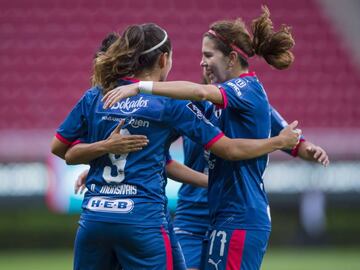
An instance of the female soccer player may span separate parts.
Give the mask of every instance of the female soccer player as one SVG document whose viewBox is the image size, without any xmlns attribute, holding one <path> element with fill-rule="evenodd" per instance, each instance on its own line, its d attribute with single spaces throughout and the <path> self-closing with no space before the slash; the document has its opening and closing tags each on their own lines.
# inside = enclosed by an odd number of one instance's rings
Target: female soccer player
<svg viewBox="0 0 360 270">
<path fill-rule="evenodd" d="M 203 41 L 203 59 L 201 64 L 206 70 L 207 75 L 212 83 L 224 82 L 217 85 L 203 85 L 187 82 L 166 82 L 162 83 L 142 82 L 130 86 L 122 87 L 109 93 L 104 97 L 105 103 L 105 108 L 124 98 L 135 95 L 140 92 L 198 101 L 209 100 L 223 109 L 216 109 L 212 119 L 229 137 L 264 138 L 270 135 L 270 109 L 265 92 L 254 73 L 248 73 L 248 57 L 256 54 L 263 57 L 269 64 L 279 69 L 287 68 L 293 62 L 293 56 L 290 50 L 294 43 L 288 28 L 284 27 L 278 32 L 274 33 L 268 10 L 264 7 L 264 14 L 253 22 L 253 40 L 241 20 L 216 22 L 205 35 Z M 267 162 L 266 156 L 251 160 L 236 162 L 229 162 L 210 155 L 209 165 L 210 169 L 209 196 L 209 202 L 211 222 L 212 227 L 209 232 L 210 242 L 205 253 L 204 270 L 215 266 L 220 269 L 259 269 L 265 252 L 271 227 L 269 209 L 262 178 Z M 320 160 L 324 165 L 328 163 L 327 156 L 322 156 Z"/>
<path fill-rule="evenodd" d="M 94 77 L 97 86 L 86 92 L 59 128 L 58 133 L 70 143 L 78 138 L 84 138 L 84 142 L 91 143 L 107 138 L 120 119 L 125 119 L 124 133 L 146 135 L 149 141 L 148 146 L 140 151 L 123 155 L 110 154 L 102 156 L 90 162 L 90 169 L 86 184 L 89 191 L 85 194 L 80 223 L 75 243 L 75 269 L 111 269 L 114 256 L 124 269 L 172 269 L 172 259 L 165 215 L 166 198 L 164 194 L 164 157 L 174 132 L 183 134 L 225 159 L 250 159 L 281 148 L 291 148 L 297 143 L 298 137 L 293 130 L 298 123 L 293 123 L 275 138 L 258 140 L 231 139 L 223 135 L 221 131 L 205 119 L 197 107 L 186 101 L 177 101 L 172 99 L 147 95 L 140 95 L 117 103 L 106 110 L 101 100 L 102 94 L 119 85 L 132 84 L 138 79 L 143 80 L 160 81 L 165 80 L 171 68 L 171 44 L 166 32 L 154 24 L 129 26 L 117 41 L 111 45 L 108 51 L 96 58 Z"/>
</svg>

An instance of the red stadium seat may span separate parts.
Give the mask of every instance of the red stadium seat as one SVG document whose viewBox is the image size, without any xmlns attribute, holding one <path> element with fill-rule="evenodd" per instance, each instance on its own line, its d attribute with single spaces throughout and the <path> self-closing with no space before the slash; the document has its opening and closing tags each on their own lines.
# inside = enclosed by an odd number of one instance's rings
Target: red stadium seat
<svg viewBox="0 0 360 270">
<path fill-rule="evenodd" d="M 249 1 L 242 0 L 232 1 L 211 0 L 191 1 L 168 1 L 164 0 L 148 1 L 113 1 L 106 4 L 95 0 L 59 1 L 55 6 L 46 0 L 26 1 L 14 0 L 1 3 L 0 16 L 1 53 L 0 82 L 2 88 L 0 103 L 0 129 L 31 129 L 35 128 L 54 129 L 81 95 L 89 86 L 92 58 L 102 38 L 109 32 L 121 30 L 128 24 L 150 22 L 154 21 L 167 29 L 173 41 L 174 53 L 174 67 L 169 79 L 184 79 L 199 81 L 201 77 L 200 60 L 201 37 L 212 21 L 241 16 L 248 24 L 256 16 L 260 14 L 260 7 L 263 2 L 259 0 Z M 256 71 L 268 92 L 271 103 L 288 119 L 302 119 L 302 126 L 315 127 L 359 127 L 360 79 L 349 54 L 314 0 L 270 1 L 269 6 L 276 29 L 284 22 L 292 26 L 296 44 L 294 51 L 296 58 L 294 65 L 288 71 L 278 71 L 271 68 L 260 59 L 250 60 L 251 68 Z"/>
</svg>

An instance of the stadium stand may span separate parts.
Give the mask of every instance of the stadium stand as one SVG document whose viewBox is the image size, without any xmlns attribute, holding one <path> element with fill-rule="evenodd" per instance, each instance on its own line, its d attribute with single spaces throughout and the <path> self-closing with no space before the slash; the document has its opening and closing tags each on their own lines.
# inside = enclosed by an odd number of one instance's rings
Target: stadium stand
<svg viewBox="0 0 360 270">
<path fill-rule="evenodd" d="M 211 22 L 219 19 L 243 17 L 247 23 L 260 14 L 260 7 L 263 2 L 259 0 L 247 1 L 243 0 L 231 1 L 210 0 L 190 1 L 157 0 L 153 1 L 136 1 L 130 0 L 106 2 L 77 0 L 50 1 L 42 0 L 29 1 L 13 0 L 2 3 L 0 14 L 0 35 L 3 39 L 0 43 L 0 159 L 15 159 L 19 153 L 26 151 L 30 159 L 43 158 L 48 150 L 48 141 L 57 126 L 76 101 L 89 86 L 91 69 L 91 61 L 99 43 L 108 32 L 122 30 L 127 24 L 153 21 L 167 29 L 172 40 L 174 49 L 174 65 L 169 80 L 177 79 L 199 81 L 201 76 L 199 66 L 200 58 L 201 38 Z M 296 58 L 295 64 L 288 70 L 280 72 L 271 69 L 257 58 L 250 61 L 252 68 L 262 80 L 269 95 L 271 103 L 289 120 L 299 119 L 304 130 L 308 130 L 321 144 L 324 134 L 335 132 L 330 139 L 324 140 L 336 152 L 349 151 L 358 157 L 360 152 L 354 145 L 358 139 L 360 127 L 360 90 L 360 74 L 353 57 L 345 48 L 340 37 L 314 0 L 271 1 L 268 5 L 277 29 L 283 22 L 291 26 L 296 42 L 294 51 Z M 342 131 L 349 136 L 346 145 L 333 145 L 341 137 Z M 11 140 L 17 150 L 5 150 Z M 34 140 L 30 138 L 38 131 L 43 138 Z"/>
</svg>

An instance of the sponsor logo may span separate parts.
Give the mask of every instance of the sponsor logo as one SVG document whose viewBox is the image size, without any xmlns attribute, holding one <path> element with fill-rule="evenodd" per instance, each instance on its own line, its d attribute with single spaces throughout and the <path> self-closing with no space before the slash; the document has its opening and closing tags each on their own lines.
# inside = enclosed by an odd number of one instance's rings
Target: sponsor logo
<svg viewBox="0 0 360 270">
<path fill-rule="evenodd" d="M 99 193 L 104 194 L 124 195 L 136 195 L 137 193 L 137 187 L 133 185 L 123 184 L 119 184 L 121 185 L 106 185 L 102 186 L 99 192 Z"/>
<path fill-rule="evenodd" d="M 123 118 L 116 117 L 112 116 L 104 116 L 100 119 L 104 120 L 118 122 L 120 122 Z"/>
<path fill-rule="evenodd" d="M 134 207 L 134 202 L 130 199 L 111 199 L 100 197 L 94 197 L 89 200 L 89 201 L 86 208 L 93 211 L 104 212 L 129 213 Z"/>
<path fill-rule="evenodd" d="M 140 119 L 131 118 L 129 122 L 129 123 L 133 128 L 137 128 L 142 127 L 148 128 L 150 124 L 149 121 L 144 120 Z"/>
<path fill-rule="evenodd" d="M 235 91 L 236 95 L 240 97 L 242 94 L 240 89 L 237 85 L 232 82 L 227 82 L 229 83 L 225 83 L 232 88 L 231 89 Z"/>
<path fill-rule="evenodd" d="M 222 113 L 222 109 L 218 108 L 216 107 L 218 106 L 214 106 L 213 108 L 213 112 L 216 118 L 219 119 Z"/>
<path fill-rule="evenodd" d="M 210 258 L 209 257 L 208 263 L 214 265 L 214 268 L 217 270 L 218 270 L 218 264 L 223 260 L 220 259 L 217 263 L 213 260 Z"/>
<path fill-rule="evenodd" d="M 209 158 L 208 162 L 208 166 L 210 170 L 213 170 L 215 168 L 216 158 L 212 158 L 212 159 Z"/>
<path fill-rule="evenodd" d="M 242 94 L 240 89 L 246 86 L 246 82 L 245 81 L 241 79 L 238 79 L 233 82 L 227 82 L 226 85 L 230 86 L 235 92 L 238 97 L 240 97 Z"/>
<path fill-rule="evenodd" d="M 194 113 L 198 119 L 203 120 L 208 124 L 211 124 L 209 125 L 213 126 L 213 124 L 209 122 L 209 120 L 205 117 L 204 116 L 200 109 L 194 104 L 190 102 L 186 105 L 188 109 Z"/>
<path fill-rule="evenodd" d="M 236 81 L 235 79 L 235 84 L 240 88 L 242 88 L 246 86 L 246 81 L 241 79 L 237 79 Z"/>
<path fill-rule="evenodd" d="M 144 97 L 139 97 L 141 98 L 134 100 L 130 100 L 130 98 L 117 102 L 116 104 L 111 107 L 111 110 L 119 110 L 123 113 L 126 114 L 130 114 L 135 112 L 142 108 L 144 108 L 148 107 L 149 100 L 142 98 Z"/>
</svg>

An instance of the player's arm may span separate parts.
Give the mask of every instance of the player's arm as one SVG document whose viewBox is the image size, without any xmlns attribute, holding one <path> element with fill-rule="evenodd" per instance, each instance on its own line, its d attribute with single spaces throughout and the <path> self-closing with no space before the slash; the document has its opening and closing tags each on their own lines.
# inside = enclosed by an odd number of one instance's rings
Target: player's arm
<svg viewBox="0 0 360 270">
<path fill-rule="evenodd" d="M 65 159 L 65 156 L 66 152 L 70 146 L 61 141 L 56 137 L 55 136 L 52 140 L 51 145 L 51 152 L 55 155 L 61 158 L 61 159 Z"/>
<path fill-rule="evenodd" d="M 150 92 L 155 95 L 164 96 L 176 99 L 184 100 L 188 100 L 199 101 L 207 100 L 215 104 L 223 105 L 223 97 L 221 91 L 216 86 L 212 85 L 199 84 L 191 82 L 185 81 L 175 81 L 171 82 L 146 82 L 144 83 L 152 83 L 152 87 L 146 88 L 146 84 L 145 85 L 145 89 L 140 92 Z M 140 90 L 144 88 L 141 84 L 141 81 L 139 87 L 139 83 L 132 84 L 118 87 L 107 93 L 102 99 L 104 103 L 104 108 L 108 108 L 112 106 L 117 102 L 122 99 L 139 94 Z"/>
<path fill-rule="evenodd" d="M 285 151 L 295 157 L 299 157 L 304 160 L 322 163 L 323 166 L 328 166 L 330 162 L 327 154 L 325 150 L 319 146 L 316 145 L 302 137 L 301 138 L 299 144 L 295 148 L 290 151 Z M 271 116 L 271 136 L 275 136 L 279 134 L 280 130 L 287 125 L 286 121 L 276 109 L 271 106 L 270 108 Z"/>
<path fill-rule="evenodd" d="M 305 160 L 322 163 L 321 164 L 326 167 L 330 164 L 330 162 L 329 157 L 324 149 L 308 141 L 304 141 L 300 143 L 298 150 L 298 156 L 303 159 Z"/>
<path fill-rule="evenodd" d="M 142 135 L 123 135 L 119 133 L 123 124 L 123 121 L 115 128 L 107 139 L 92 143 L 87 144 L 85 143 L 80 143 L 70 148 L 66 152 L 65 157 L 66 163 L 70 165 L 81 164 L 87 164 L 91 161 L 106 154 L 110 153 L 119 155 L 137 151 L 143 149 L 148 143 L 147 137 Z"/>
<path fill-rule="evenodd" d="M 231 139 L 225 136 L 222 137 L 212 144 L 208 149 L 216 155 L 224 159 L 231 160 L 243 160 L 255 158 L 277 150 L 284 149 L 291 149 L 296 146 L 299 141 L 299 131 L 295 132 L 295 129 L 297 125 L 297 121 L 295 121 L 289 125 L 282 130 L 279 135 L 268 139 Z"/>
<path fill-rule="evenodd" d="M 190 184 L 196 186 L 203 187 L 207 187 L 208 185 L 208 176 L 202 173 L 196 171 L 174 160 L 171 160 L 166 166 L 166 172 L 169 177 L 170 178 L 178 182 L 180 182 L 186 184 Z"/>
</svg>

